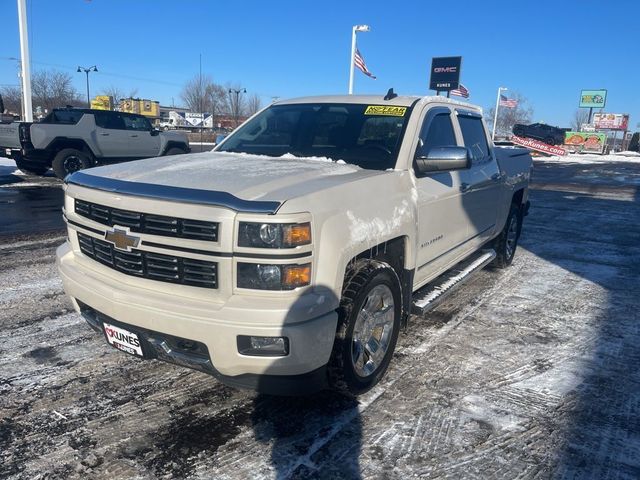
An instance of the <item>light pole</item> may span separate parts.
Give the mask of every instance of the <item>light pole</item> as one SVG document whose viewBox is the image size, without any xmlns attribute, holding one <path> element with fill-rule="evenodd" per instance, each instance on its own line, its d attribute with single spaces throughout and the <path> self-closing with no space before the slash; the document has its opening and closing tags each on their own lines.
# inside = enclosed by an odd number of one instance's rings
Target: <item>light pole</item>
<svg viewBox="0 0 640 480">
<path fill-rule="evenodd" d="M 501 93 L 502 91 L 506 91 L 509 90 L 505 87 L 499 87 L 498 89 L 496 103 L 494 114 L 494 118 L 492 134 L 492 141 L 495 141 L 495 135 L 497 123 L 499 104 Z"/>
<path fill-rule="evenodd" d="M 239 108 L 239 97 L 240 93 L 245 93 L 246 95 L 246 88 L 241 88 L 243 89 L 229 89 L 228 92 L 230 94 L 234 93 L 236 97 L 235 103 L 234 106 L 234 112 L 235 124 L 236 128 L 238 126 Z"/>
<path fill-rule="evenodd" d="M 352 27 L 351 55 L 350 58 L 350 66 L 349 87 L 348 91 L 349 95 L 353 94 L 354 65 L 355 52 L 356 48 L 356 32 L 369 32 L 371 28 L 367 25 L 356 25 Z"/>
<path fill-rule="evenodd" d="M 27 22 L 27 13 L 25 0 L 17 0 L 19 25 L 21 60 L 21 78 L 23 121 L 32 122 L 33 118 L 31 82 L 30 63 Z"/>
<path fill-rule="evenodd" d="M 77 71 L 78 73 L 83 72 L 86 74 L 87 99 L 87 108 L 91 108 L 90 98 L 89 83 L 89 73 L 93 71 L 94 72 L 98 72 L 98 70 L 96 66 L 95 65 L 88 68 L 78 66 Z"/>
</svg>

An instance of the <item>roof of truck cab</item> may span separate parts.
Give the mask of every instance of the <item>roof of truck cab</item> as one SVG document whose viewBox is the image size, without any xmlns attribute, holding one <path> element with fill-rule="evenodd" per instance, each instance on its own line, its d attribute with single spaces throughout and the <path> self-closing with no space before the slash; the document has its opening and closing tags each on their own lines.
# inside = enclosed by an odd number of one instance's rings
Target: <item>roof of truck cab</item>
<svg viewBox="0 0 640 480">
<path fill-rule="evenodd" d="M 419 101 L 426 103 L 434 102 L 451 104 L 457 106 L 478 110 L 480 108 L 474 105 L 442 96 L 412 96 L 400 95 L 390 100 L 384 100 L 385 94 L 380 95 L 336 95 L 316 96 L 302 97 L 277 101 L 274 105 L 313 103 L 345 103 L 356 104 L 379 105 L 404 106 L 408 107 Z"/>
</svg>

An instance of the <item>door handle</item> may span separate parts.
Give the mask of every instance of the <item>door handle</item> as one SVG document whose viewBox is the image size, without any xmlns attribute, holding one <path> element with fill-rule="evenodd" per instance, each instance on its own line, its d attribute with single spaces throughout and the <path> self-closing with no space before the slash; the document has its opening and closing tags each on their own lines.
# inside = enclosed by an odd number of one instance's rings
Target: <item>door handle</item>
<svg viewBox="0 0 640 480">
<path fill-rule="evenodd" d="M 111 134 L 107 133 L 102 133 L 99 135 L 104 136 L 108 136 Z"/>
<path fill-rule="evenodd" d="M 136 134 L 132 135 L 130 136 L 132 137 L 138 137 L 138 135 Z"/>
<path fill-rule="evenodd" d="M 462 193 L 469 191 L 471 185 L 467 183 L 462 182 L 460 186 L 459 188 Z"/>
</svg>

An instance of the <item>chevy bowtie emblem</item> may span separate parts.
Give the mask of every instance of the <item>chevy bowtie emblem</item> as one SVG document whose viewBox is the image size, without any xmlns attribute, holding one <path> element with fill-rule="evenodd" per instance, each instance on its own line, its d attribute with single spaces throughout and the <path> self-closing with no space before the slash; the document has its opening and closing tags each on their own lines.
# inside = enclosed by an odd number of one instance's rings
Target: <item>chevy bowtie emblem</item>
<svg viewBox="0 0 640 480">
<path fill-rule="evenodd" d="M 116 227 L 111 231 L 105 232 L 105 240 L 109 242 L 113 243 L 116 249 L 127 251 L 131 251 L 131 247 L 137 247 L 140 241 L 140 238 L 132 235 L 129 235 L 127 230 L 123 230 Z"/>
</svg>

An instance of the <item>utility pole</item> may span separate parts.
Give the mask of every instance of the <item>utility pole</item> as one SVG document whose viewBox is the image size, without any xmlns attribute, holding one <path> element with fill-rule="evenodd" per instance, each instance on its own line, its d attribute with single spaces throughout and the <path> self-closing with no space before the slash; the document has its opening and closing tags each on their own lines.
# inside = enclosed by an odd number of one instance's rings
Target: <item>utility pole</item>
<svg viewBox="0 0 640 480">
<path fill-rule="evenodd" d="M 22 97 L 23 120 L 29 122 L 33 122 L 32 96 L 31 87 L 30 64 L 30 60 L 28 40 L 27 17 L 26 0 L 17 0 L 19 25 L 21 60 L 21 75 Z"/>
<path fill-rule="evenodd" d="M 245 93 L 246 95 L 246 88 L 241 88 L 243 89 L 229 89 L 228 92 L 229 94 L 235 93 L 236 98 L 234 106 L 234 114 L 235 124 L 236 128 L 238 126 L 239 112 L 239 97 L 240 93 Z"/>
<path fill-rule="evenodd" d="M 98 72 L 98 70 L 96 66 L 95 65 L 88 68 L 87 68 L 79 66 L 78 65 L 77 72 L 83 72 L 86 74 L 86 78 L 87 100 L 87 108 L 91 108 L 90 96 L 89 81 L 89 73 L 93 71 L 94 72 Z"/>
</svg>

